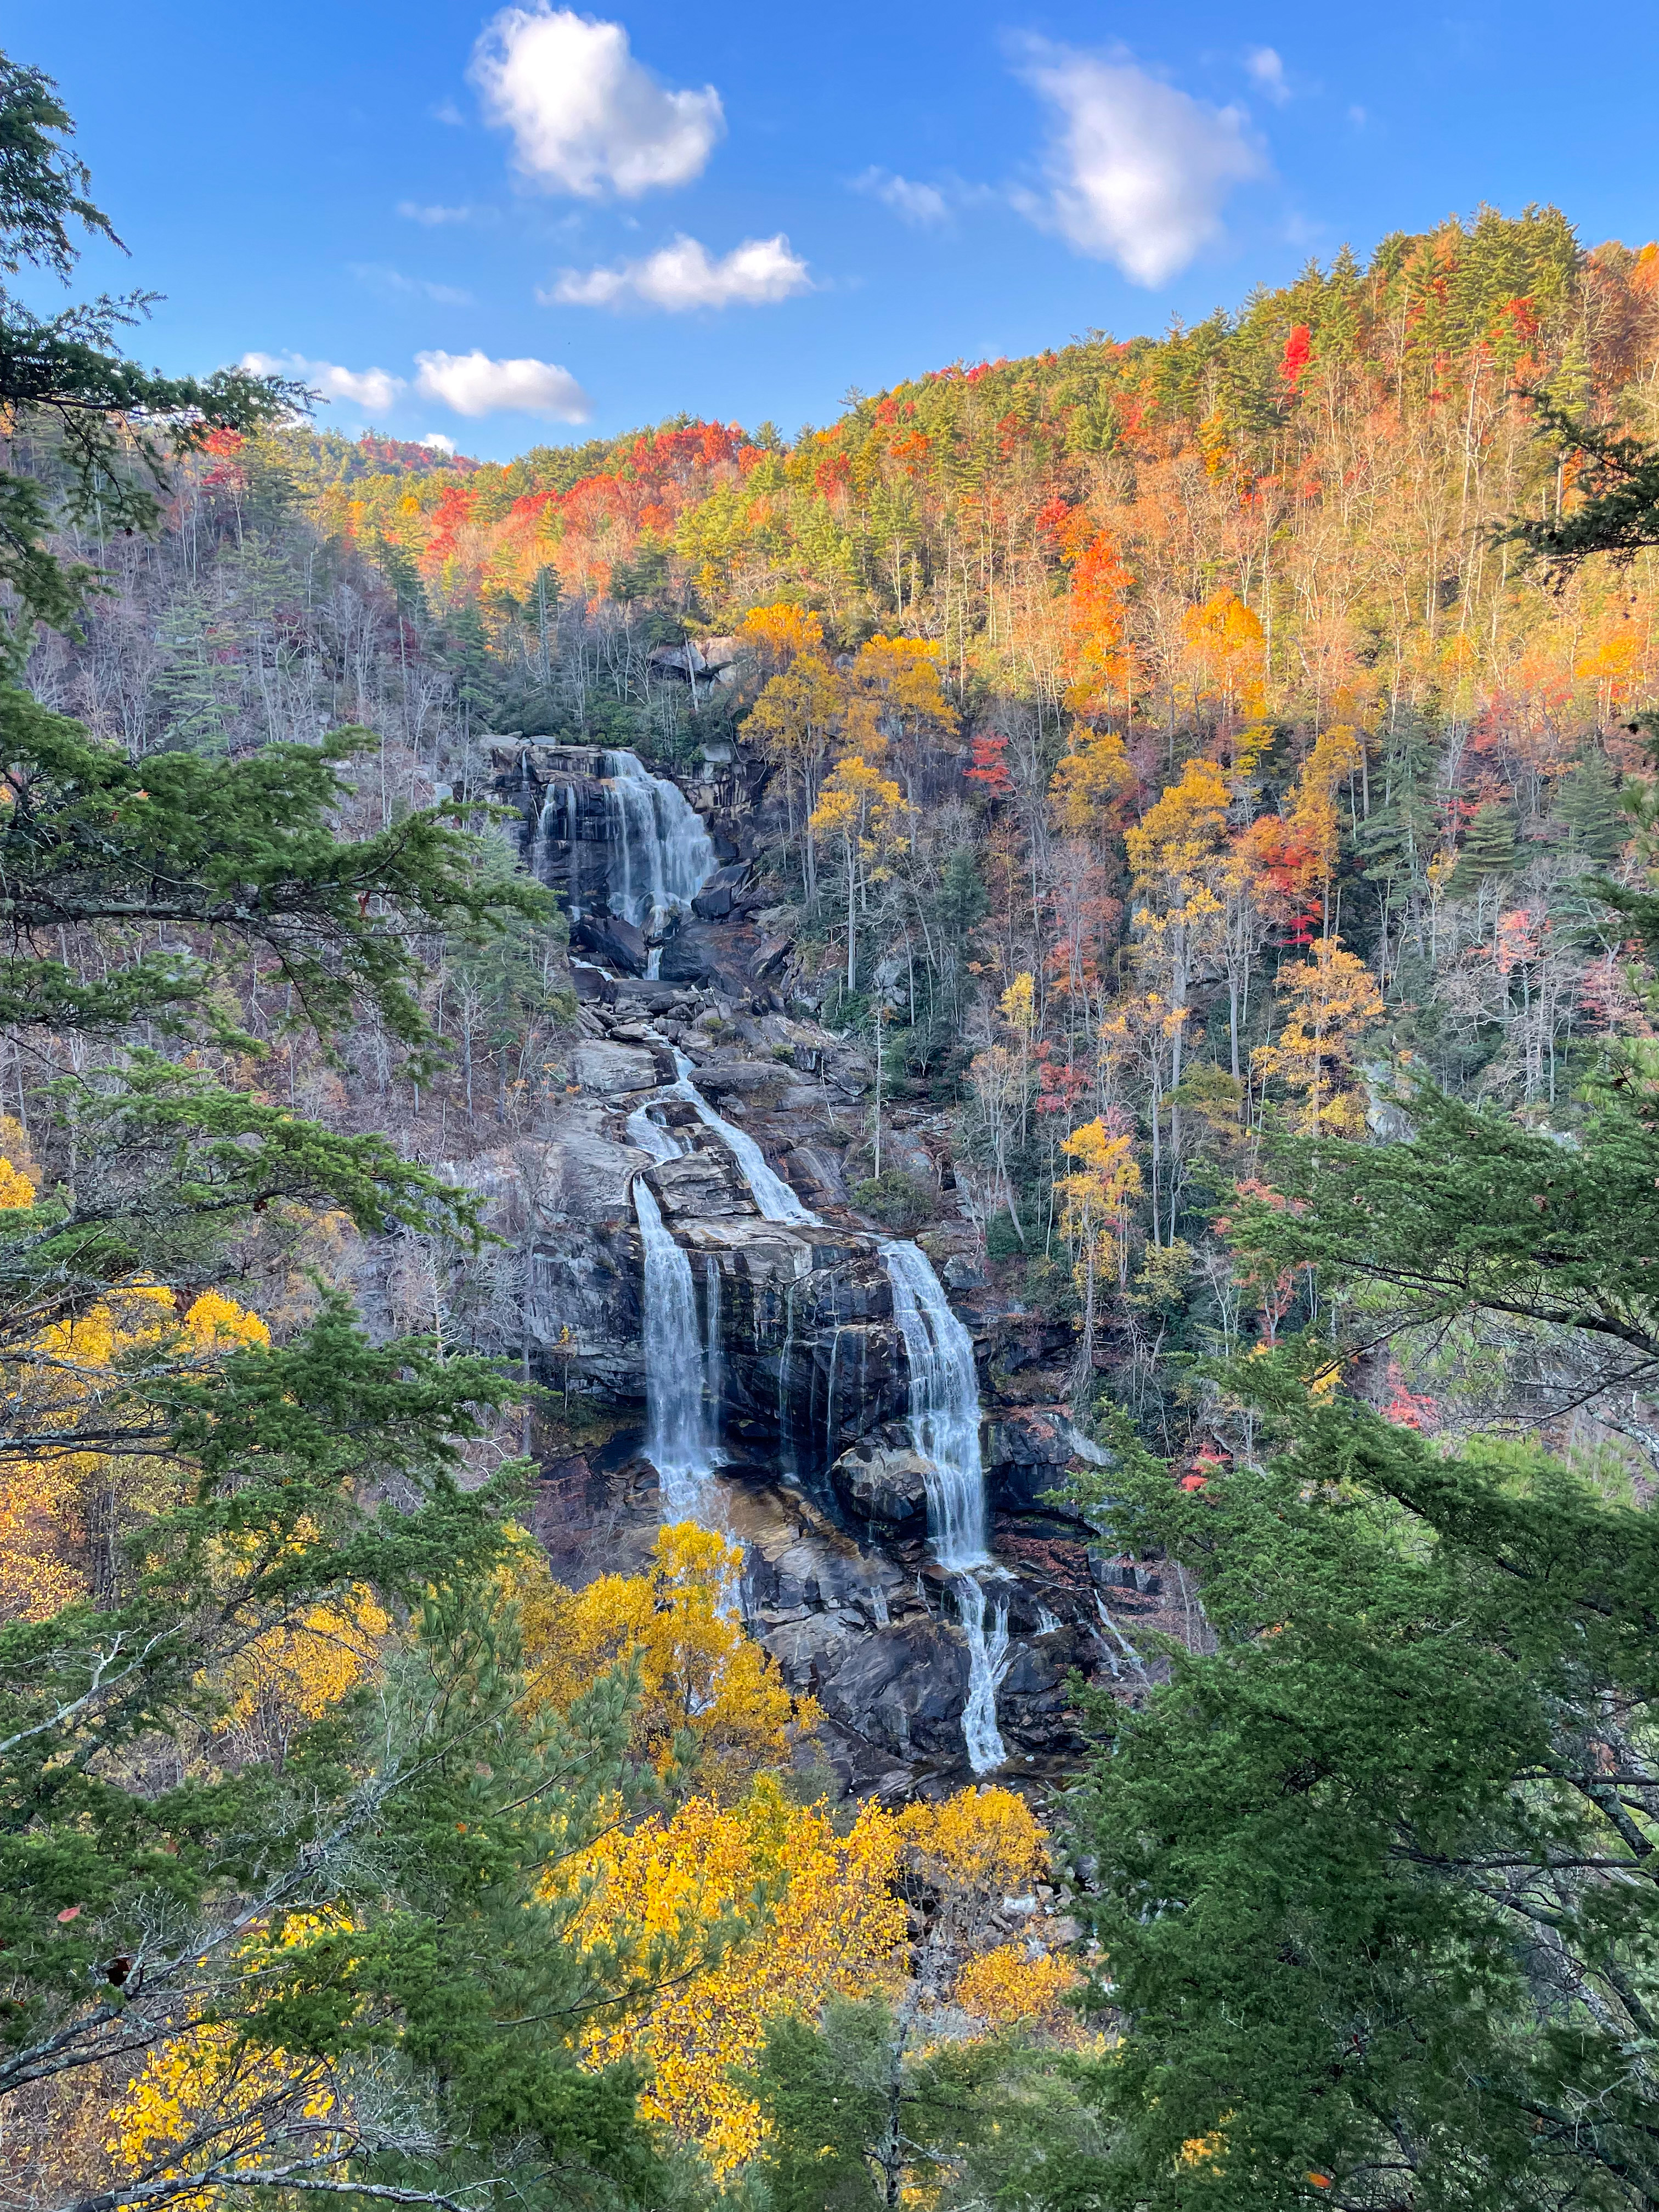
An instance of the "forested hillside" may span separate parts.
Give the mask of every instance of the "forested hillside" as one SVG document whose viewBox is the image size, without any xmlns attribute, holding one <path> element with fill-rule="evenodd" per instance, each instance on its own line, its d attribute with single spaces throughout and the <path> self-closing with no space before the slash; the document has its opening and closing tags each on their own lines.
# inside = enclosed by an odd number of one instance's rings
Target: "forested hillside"
<svg viewBox="0 0 1659 2212">
<path fill-rule="evenodd" d="M 1584 249 L 1560 213 L 1480 211 L 1158 339 L 1091 336 L 1032 360 L 947 366 L 796 434 L 685 421 L 498 464 L 312 428 L 304 392 L 264 376 L 162 380 L 125 362 L 108 307 L 47 323 L 0 293 L 0 580 L 5 590 L 0 1066 L 0 2171 L 17 2203 L 67 2212 L 335 2202 L 477 2212 L 650 2208 L 1539 2212 L 1656 2203 L 1659 1482 L 1654 734 L 1659 247 Z M 70 274 L 81 234 L 106 228 L 50 81 L 0 60 L 0 267 Z"/>
<path fill-rule="evenodd" d="M 1653 593 L 1647 564 L 1591 563 L 1555 588 L 1503 533 L 1516 516 L 1558 517 L 1576 465 L 1538 430 L 1537 398 L 1649 428 L 1659 253 L 1608 246 L 1586 254 L 1554 210 L 1401 236 L 1164 340 L 1082 342 L 1031 361 L 950 367 L 797 436 L 691 422 L 484 466 L 377 439 L 225 435 L 189 468 L 162 539 L 92 546 L 119 580 L 77 648 L 52 641 L 36 652 L 36 693 L 130 746 L 232 754 L 342 716 L 380 733 L 369 804 L 380 811 L 483 776 L 493 732 L 628 744 L 672 770 L 734 734 L 768 767 L 781 834 L 767 862 L 780 900 L 800 902 L 801 990 L 840 1024 L 882 1032 L 890 1085 L 953 1106 L 978 1216 L 996 1259 L 1030 1264 L 1032 1295 L 1067 1302 L 1085 1216 L 1112 1221 L 1098 1260 L 1114 1292 L 1090 1328 L 1144 1411 L 1160 1356 L 1188 1312 L 1231 1342 L 1243 1322 L 1206 1256 L 1214 1172 L 1254 1174 L 1254 1137 L 1270 1121 L 1354 1133 L 1402 1064 L 1466 1096 L 1572 1120 L 1577 1080 L 1609 1039 L 1645 1028 L 1616 915 L 1583 888 L 1594 871 L 1626 867 L 1620 784 L 1645 757 L 1628 722 L 1653 684 Z M 544 1033 L 530 1003 L 552 980 L 532 951 L 458 972 L 438 1023 L 462 1030 L 471 1129 L 536 1086 Z M 747 647 L 720 681 L 687 682 L 673 648 L 713 633 Z M 1097 1121 L 1091 1154 L 1064 1148 Z"/>
</svg>

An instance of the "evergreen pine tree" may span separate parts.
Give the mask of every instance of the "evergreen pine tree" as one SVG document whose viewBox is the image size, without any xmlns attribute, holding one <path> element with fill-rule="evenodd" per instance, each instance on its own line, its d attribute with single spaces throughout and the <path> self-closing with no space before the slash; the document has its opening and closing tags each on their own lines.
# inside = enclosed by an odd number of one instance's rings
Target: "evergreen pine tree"
<svg viewBox="0 0 1659 2212">
<path fill-rule="evenodd" d="M 1435 748 L 1432 731 L 1418 711 L 1406 706 L 1392 716 L 1382 739 L 1380 760 L 1372 781 L 1372 810 L 1356 831 L 1354 848 L 1363 861 L 1368 879 L 1382 886 L 1390 914 L 1408 908 L 1426 886 L 1428 864 L 1434 852 L 1437 829 L 1433 798 Z"/>
<path fill-rule="evenodd" d="M 1597 747 L 1562 780 L 1556 812 L 1569 829 L 1571 851 L 1579 857 L 1605 867 L 1616 858 L 1630 830 L 1630 824 L 1620 805 L 1618 781 L 1604 753 Z"/>
<path fill-rule="evenodd" d="M 1485 882 L 1512 875 L 1516 864 L 1515 820 L 1508 809 L 1497 802 L 1486 801 L 1479 805 L 1468 823 L 1464 842 L 1448 889 L 1454 897 L 1473 896 Z"/>
</svg>

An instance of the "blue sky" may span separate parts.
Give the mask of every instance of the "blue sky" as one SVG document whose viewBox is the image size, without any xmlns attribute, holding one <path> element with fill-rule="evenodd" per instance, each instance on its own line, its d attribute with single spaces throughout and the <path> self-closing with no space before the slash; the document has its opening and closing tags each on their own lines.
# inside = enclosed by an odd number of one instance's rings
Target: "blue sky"
<svg viewBox="0 0 1659 2212">
<path fill-rule="evenodd" d="M 1026 353 L 1095 326 L 1122 337 L 1201 315 L 1333 251 L 1489 201 L 1512 213 L 1532 199 L 1560 204 L 1588 243 L 1659 232 L 1659 157 L 1650 122 L 1659 9 L 1616 4 L 1596 11 L 1592 53 L 1544 6 L 1264 9 L 1171 4 L 1155 14 L 1060 5 L 686 4 L 644 0 L 587 15 L 527 1 L 501 10 L 448 0 L 292 0 L 282 9 L 13 1 L 4 46 L 60 80 L 95 186 L 132 253 L 88 252 L 81 289 L 142 284 L 167 295 L 133 349 L 170 371 L 202 370 L 247 356 L 301 363 L 335 395 L 319 422 L 417 438 L 434 431 L 484 458 L 658 420 L 677 410 L 795 429 L 832 418 L 850 385 L 870 390 L 953 360 Z"/>
</svg>

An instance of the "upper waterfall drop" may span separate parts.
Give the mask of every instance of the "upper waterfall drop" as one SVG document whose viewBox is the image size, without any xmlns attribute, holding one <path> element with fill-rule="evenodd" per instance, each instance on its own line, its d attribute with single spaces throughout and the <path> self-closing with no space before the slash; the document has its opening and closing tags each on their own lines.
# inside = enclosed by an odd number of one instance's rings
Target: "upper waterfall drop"
<svg viewBox="0 0 1659 2212">
<path fill-rule="evenodd" d="M 770 1167 L 755 1140 L 721 1115 L 702 1096 L 693 1081 L 692 1063 L 677 1048 L 673 1056 L 678 1079 L 667 1095 L 678 1096 L 692 1105 L 702 1121 L 731 1151 L 765 1220 L 817 1226 L 819 1218 L 805 1206 L 787 1183 Z"/>
<path fill-rule="evenodd" d="M 610 902 L 612 913 L 647 932 L 673 914 L 688 913 L 694 897 L 717 864 L 714 847 L 702 819 L 674 782 L 652 775 L 634 753 L 618 750 L 605 753 L 609 841 L 617 860 L 611 872 Z"/>
</svg>

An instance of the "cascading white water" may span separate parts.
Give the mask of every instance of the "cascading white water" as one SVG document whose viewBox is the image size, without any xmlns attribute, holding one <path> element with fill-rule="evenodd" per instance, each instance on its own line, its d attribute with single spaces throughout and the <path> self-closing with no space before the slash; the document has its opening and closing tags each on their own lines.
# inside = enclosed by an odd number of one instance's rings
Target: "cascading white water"
<svg viewBox="0 0 1659 2212">
<path fill-rule="evenodd" d="M 970 1769 L 979 1776 L 1003 1765 L 1006 1753 L 996 1722 L 996 1692 L 1011 1663 L 1007 1600 L 996 1601 L 990 1634 L 986 1635 L 986 1593 L 971 1573 L 956 1577 L 952 1584 L 969 1654 L 969 1688 L 963 1715 L 963 1731 Z"/>
<path fill-rule="evenodd" d="M 703 1121 L 731 1151 L 764 1218 L 775 1222 L 819 1226 L 817 1217 L 805 1207 L 785 1181 L 769 1166 L 754 1139 L 721 1116 L 697 1090 L 692 1079 L 692 1063 L 678 1049 L 674 1055 L 678 1080 L 665 1093 L 690 1103 Z"/>
<path fill-rule="evenodd" d="M 928 1257 L 913 1243 L 889 1242 L 878 1248 L 892 1290 L 894 1316 L 905 1345 L 909 1381 L 909 1423 L 915 1448 L 925 1464 L 930 1534 L 936 1557 L 948 1572 L 969 1656 L 969 1687 L 962 1722 L 969 1764 L 975 1774 L 988 1772 L 1003 1763 L 1006 1754 L 996 1723 L 996 1689 L 1010 1662 L 1006 1603 L 999 1602 L 988 1638 L 985 1595 L 977 1576 L 992 1564 L 988 1549 L 988 1520 L 979 1435 L 979 1401 L 971 1337 L 951 1310 Z"/>
<path fill-rule="evenodd" d="M 937 1559 L 948 1571 L 962 1574 L 989 1565 L 985 1489 L 979 1439 L 979 1401 L 971 1337 L 951 1308 L 927 1256 L 913 1243 L 889 1242 L 878 1248 L 892 1290 L 894 1316 L 905 1345 L 909 1377 L 909 1421 L 915 1449 L 929 1466 L 929 1528 Z"/>
<path fill-rule="evenodd" d="M 971 1336 L 951 1309 L 931 1261 L 913 1243 L 893 1241 L 878 1247 L 892 1291 L 895 1321 L 905 1345 L 909 1381 L 909 1420 L 914 1444 L 927 1469 L 930 1534 L 939 1562 L 949 1571 L 969 1656 L 969 1688 L 962 1721 L 969 1761 L 975 1775 L 992 1771 L 1006 1759 L 996 1720 L 996 1691 L 1011 1662 L 1006 1601 L 997 1601 L 988 1636 L 985 1594 L 977 1576 L 993 1565 L 988 1549 L 988 1520 L 979 1437 L 979 1401 Z M 775 1222 L 821 1226 L 819 1219 L 768 1164 L 754 1139 L 718 1114 L 695 1086 L 691 1061 L 676 1050 L 677 1081 L 658 1095 L 685 1101 L 733 1155 L 763 1218 Z M 650 1128 L 647 1146 L 675 1141 L 640 1109 L 629 1118 L 629 1129 Z"/>
<path fill-rule="evenodd" d="M 611 912 L 650 933 L 661 929 L 670 915 L 688 912 L 693 898 L 715 866 L 715 852 L 702 819 L 673 782 L 653 775 L 631 751 L 612 750 L 605 754 L 609 842 L 613 856 L 610 897 Z M 655 975 L 658 962 L 653 956 L 647 972 Z"/>
<path fill-rule="evenodd" d="M 701 1330 L 690 1258 L 671 1235 L 643 1174 L 634 1177 L 633 1195 L 644 1254 L 642 1329 L 647 1391 L 646 1455 L 657 1469 L 666 1516 L 702 1518 L 706 1484 L 722 1458 L 719 1445 L 720 1313 L 717 1280 L 707 1285 L 708 1329 Z M 629 1139 L 661 1163 L 681 1156 L 684 1147 L 641 1106 L 627 1120 Z"/>
</svg>

